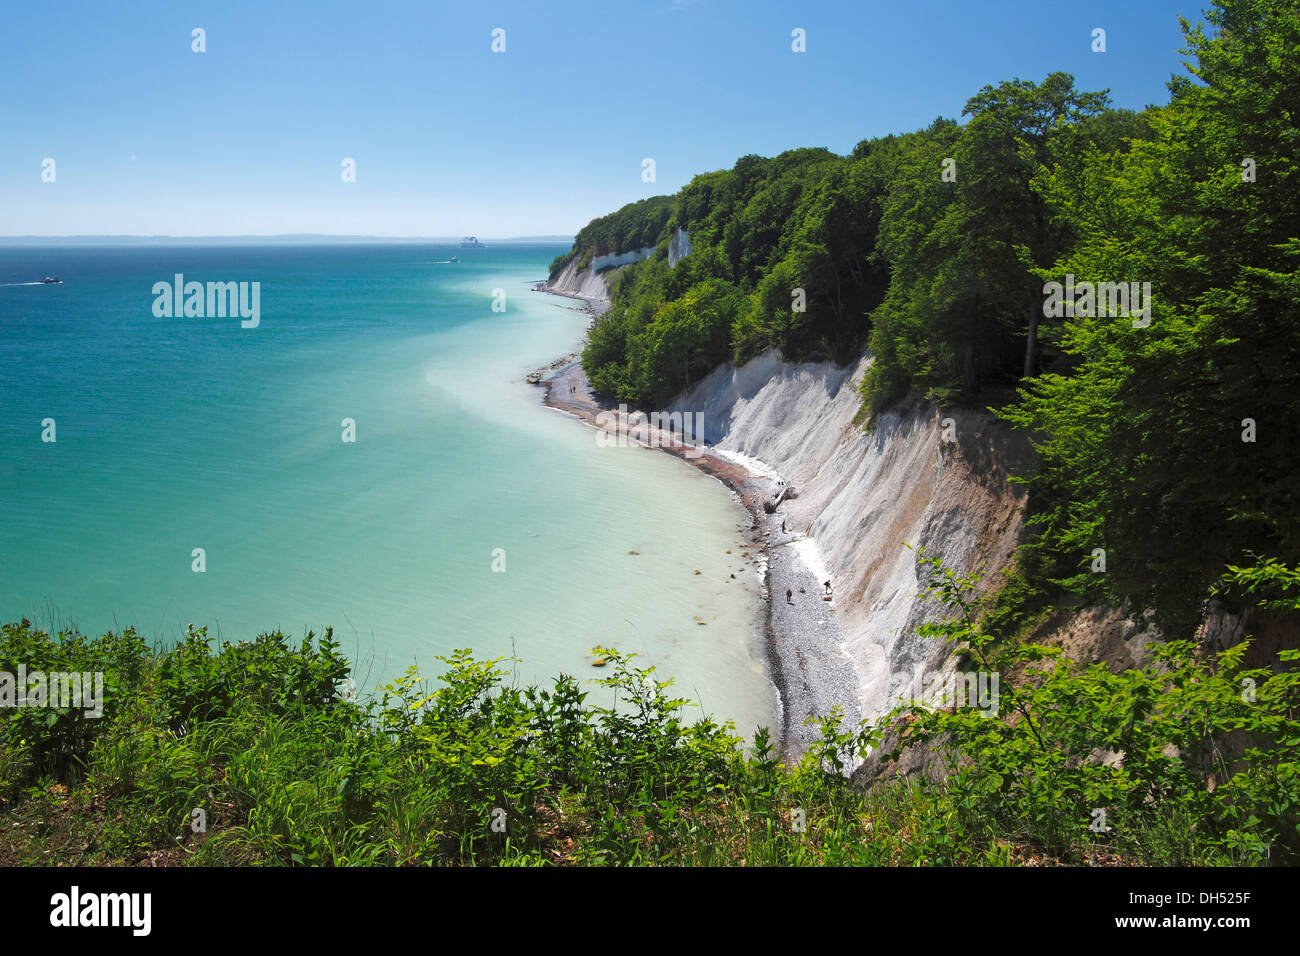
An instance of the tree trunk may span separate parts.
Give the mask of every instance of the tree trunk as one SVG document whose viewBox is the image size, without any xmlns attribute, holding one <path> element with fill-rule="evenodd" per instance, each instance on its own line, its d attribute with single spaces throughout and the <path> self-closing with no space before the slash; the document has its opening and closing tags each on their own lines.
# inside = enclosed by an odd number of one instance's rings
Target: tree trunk
<svg viewBox="0 0 1300 956">
<path fill-rule="evenodd" d="M 964 369 L 965 391 L 971 394 L 977 391 L 978 385 L 975 366 L 975 347 L 979 326 L 978 318 L 980 297 L 976 296 L 974 307 L 971 309 L 968 336 L 964 354 Z"/>
<path fill-rule="evenodd" d="M 1028 379 L 1034 376 L 1036 369 L 1037 333 L 1039 318 L 1039 310 L 1030 305 L 1029 309 L 1027 342 L 1024 363 L 1023 378 Z"/>
</svg>

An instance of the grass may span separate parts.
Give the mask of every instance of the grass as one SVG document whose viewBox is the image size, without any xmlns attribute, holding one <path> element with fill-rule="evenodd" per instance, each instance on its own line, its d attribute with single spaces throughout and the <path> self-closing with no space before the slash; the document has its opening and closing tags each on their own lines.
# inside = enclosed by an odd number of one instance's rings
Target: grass
<svg viewBox="0 0 1300 956">
<path fill-rule="evenodd" d="M 670 686 L 613 649 L 597 648 L 609 665 L 597 682 L 613 706 L 589 703 L 590 688 L 567 676 L 546 687 L 507 687 L 497 661 L 477 661 L 465 650 L 440 659 L 446 670 L 435 690 L 413 669 L 363 702 L 341 692 L 350 669 L 329 632 L 295 644 L 279 632 L 216 648 L 201 628 L 171 649 L 149 648 L 130 630 L 89 639 L 74 633 L 46 634 L 25 621 L 2 629 L 0 670 L 103 671 L 108 690 L 101 719 L 58 708 L 0 708 L 0 865 L 685 865 L 691 866 L 970 865 L 1266 862 L 1286 847 L 1278 823 L 1257 819 L 1234 844 L 1204 801 L 1173 800 L 1151 812 L 1097 833 L 1088 827 L 1088 792 L 1075 793 L 1069 752 L 1057 750 L 1055 769 L 1025 756 L 1025 778 L 1007 785 L 1007 762 L 988 757 L 988 724 L 977 724 L 968 741 L 1006 785 L 997 790 L 956 751 L 947 782 L 883 777 L 866 786 L 843 773 L 868 746 L 888 746 L 890 736 L 959 735 L 958 723 L 927 725 L 936 712 L 896 713 L 876 725 L 846 729 L 835 714 L 821 721 L 822 738 L 797 765 L 781 764 L 765 731 L 744 746 L 728 725 L 685 721 Z M 1036 785 L 1052 769 L 1052 789 Z M 1008 754 L 1024 742 L 1009 734 Z"/>
</svg>

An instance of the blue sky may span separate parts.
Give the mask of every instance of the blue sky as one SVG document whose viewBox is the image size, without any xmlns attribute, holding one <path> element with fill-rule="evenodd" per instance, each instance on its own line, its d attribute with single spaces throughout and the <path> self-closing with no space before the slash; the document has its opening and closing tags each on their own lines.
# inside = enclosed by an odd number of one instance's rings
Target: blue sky
<svg viewBox="0 0 1300 956">
<path fill-rule="evenodd" d="M 984 84 L 1066 70 L 1086 89 L 1109 88 L 1116 105 L 1134 108 L 1166 101 L 1169 74 L 1183 71 L 1177 15 L 1197 19 L 1206 0 L 1108 0 L 1104 2 L 912 0 L 778 3 L 735 0 L 625 0 L 492 3 L 470 0 L 160 3 L 10 4 L 0 45 L 0 235 L 138 234 L 203 235 L 314 233 L 404 236 L 571 234 L 592 218 L 643 196 L 674 192 L 698 172 L 730 166 L 739 155 L 815 145 L 846 153 L 862 138 L 927 126 L 937 115 L 959 117 L 964 102 Z M 207 53 L 191 52 L 191 29 L 206 29 Z M 1091 52 L 1093 27 L 1107 30 L 1107 53 Z M 806 30 L 807 53 L 791 52 L 791 30 Z M 491 53 L 491 30 L 506 30 L 506 53 Z M 356 159 L 356 183 L 340 181 L 343 158 Z M 658 181 L 642 183 L 641 162 L 654 157 Z M 56 160 L 56 182 L 40 182 L 45 157 Z"/>
</svg>

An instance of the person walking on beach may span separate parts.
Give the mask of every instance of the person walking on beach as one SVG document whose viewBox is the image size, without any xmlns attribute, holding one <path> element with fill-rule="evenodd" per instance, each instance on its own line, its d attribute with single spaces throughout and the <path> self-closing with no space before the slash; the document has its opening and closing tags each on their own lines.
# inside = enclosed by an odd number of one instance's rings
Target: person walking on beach
<svg viewBox="0 0 1300 956">
<path fill-rule="evenodd" d="M 824 582 L 825 593 L 828 596 L 832 595 L 832 589 L 830 580 Z"/>
<path fill-rule="evenodd" d="M 793 593 L 792 589 L 788 588 L 786 593 L 787 603 L 792 605 L 792 599 Z"/>
</svg>

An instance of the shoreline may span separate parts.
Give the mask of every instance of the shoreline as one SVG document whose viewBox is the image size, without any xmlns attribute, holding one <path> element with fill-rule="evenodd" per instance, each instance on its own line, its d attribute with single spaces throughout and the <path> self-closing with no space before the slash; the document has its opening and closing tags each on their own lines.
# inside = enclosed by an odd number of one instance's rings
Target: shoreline
<svg viewBox="0 0 1300 956">
<path fill-rule="evenodd" d="M 851 664 L 843 653 L 839 624 L 829 602 L 822 600 L 822 587 L 795 546 L 808 537 L 785 530 L 786 516 L 780 504 L 792 490 L 784 480 L 754 473 L 705 445 L 691 445 L 647 423 L 634 428 L 650 440 L 638 442 L 668 453 L 723 483 L 751 516 L 751 543 L 760 556 L 761 616 L 769 679 L 777 696 L 776 747 L 783 760 L 796 761 L 819 734 L 802 722 L 808 714 L 828 715 L 832 704 L 843 704 L 846 696 L 857 704 L 857 692 L 846 693 L 855 682 Z M 543 405 L 572 416 L 595 428 L 606 428 L 619 406 L 593 393 L 576 351 L 528 374 L 527 381 L 544 389 Z M 609 304 L 583 296 L 552 291 L 539 282 L 533 290 L 583 301 L 594 322 Z M 853 727 L 859 717 L 856 705 L 845 717 Z M 789 591 L 791 599 L 772 599 Z"/>
</svg>

